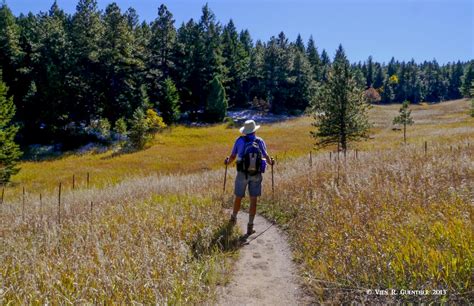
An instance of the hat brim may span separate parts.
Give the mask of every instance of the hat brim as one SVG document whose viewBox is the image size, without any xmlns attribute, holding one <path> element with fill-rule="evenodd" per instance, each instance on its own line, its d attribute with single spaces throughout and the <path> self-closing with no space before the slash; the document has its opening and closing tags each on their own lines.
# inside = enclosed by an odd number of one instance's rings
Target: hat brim
<svg viewBox="0 0 474 306">
<path fill-rule="evenodd" d="M 241 127 L 240 129 L 240 133 L 245 134 L 245 135 L 250 134 L 256 131 L 261 127 L 260 125 L 256 125 L 254 129 L 252 130 L 245 130 L 245 127 Z"/>
</svg>

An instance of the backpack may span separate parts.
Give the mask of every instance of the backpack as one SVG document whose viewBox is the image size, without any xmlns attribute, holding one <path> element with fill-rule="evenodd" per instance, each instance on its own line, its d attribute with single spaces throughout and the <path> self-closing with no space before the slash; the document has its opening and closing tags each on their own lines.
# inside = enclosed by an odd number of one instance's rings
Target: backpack
<svg viewBox="0 0 474 306">
<path fill-rule="evenodd" d="M 253 176 L 261 173 L 262 155 L 262 151 L 261 151 L 258 138 L 256 138 L 253 140 L 249 140 L 247 137 L 243 136 L 245 141 L 244 148 L 244 153 L 243 157 L 241 170 L 248 175 Z"/>
</svg>

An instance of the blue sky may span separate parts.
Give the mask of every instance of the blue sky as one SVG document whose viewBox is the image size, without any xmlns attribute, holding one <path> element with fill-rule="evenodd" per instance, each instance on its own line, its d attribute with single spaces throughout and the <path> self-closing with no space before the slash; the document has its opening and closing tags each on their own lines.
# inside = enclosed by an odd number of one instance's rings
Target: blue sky
<svg viewBox="0 0 474 306">
<path fill-rule="evenodd" d="M 435 58 L 441 63 L 452 61 L 474 59 L 474 1 L 470 0 L 316 0 L 238 0 L 216 0 L 207 2 L 219 21 L 226 24 L 231 17 L 239 29 L 248 28 L 254 40 L 259 39 L 266 40 L 282 31 L 293 41 L 299 32 L 305 41 L 312 34 L 320 51 L 324 48 L 333 55 L 339 43 L 343 45 L 349 58 L 352 62 L 366 59 L 371 54 L 376 61 L 388 62 L 392 56 L 400 60 L 409 60 L 413 58 L 418 62 Z M 166 4 L 175 17 L 177 26 L 191 18 L 199 19 L 202 7 L 207 1 L 189 0 L 172 0 L 168 1 L 146 0 L 115 0 L 121 8 L 135 7 L 142 20 L 152 21 L 156 17 L 158 6 L 162 3 Z M 31 12 L 47 11 L 54 0 L 5 0 L 15 14 Z M 57 0 L 59 6 L 69 13 L 74 13 L 77 0 Z M 98 0 L 100 9 L 104 9 L 112 0 Z"/>
</svg>

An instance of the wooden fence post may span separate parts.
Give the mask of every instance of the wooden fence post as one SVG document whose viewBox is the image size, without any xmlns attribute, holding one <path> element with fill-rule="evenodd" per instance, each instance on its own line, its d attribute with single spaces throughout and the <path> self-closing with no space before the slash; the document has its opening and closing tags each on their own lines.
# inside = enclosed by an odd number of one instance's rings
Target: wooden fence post
<svg viewBox="0 0 474 306">
<path fill-rule="evenodd" d="M 87 173 L 87 179 L 86 180 L 87 184 L 86 182 L 87 189 L 89 189 L 90 177 L 90 175 L 88 171 Z"/>
<path fill-rule="evenodd" d="M 61 194 L 62 188 L 62 184 L 60 181 L 59 185 L 58 194 L 58 223 L 61 224 Z"/>
<path fill-rule="evenodd" d="M 43 208 L 42 199 L 42 195 L 40 192 L 39 196 L 40 202 L 40 212 L 41 220 L 43 220 Z"/>
<path fill-rule="evenodd" d="M 3 205 L 4 201 L 5 187 L 2 187 L 1 201 L 0 204 Z"/>
<path fill-rule="evenodd" d="M 427 153 L 427 141 L 425 141 L 424 144 L 424 152 L 426 156 Z"/>
<path fill-rule="evenodd" d="M 75 187 L 75 174 L 73 174 L 72 179 L 72 188 L 74 191 Z"/>
<path fill-rule="evenodd" d="M 313 165 L 312 160 L 312 151 L 309 152 L 309 157 L 310 167 L 312 167 L 312 163 Z"/>
<path fill-rule="evenodd" d="M 329 152 L 329 158 L 331 162 L 332 160 L 332 151 Z"/>
<path fill-rule="evenodd" d="M 22 219 L 24 222 L 25 215 L 24 217 L 25 209 L 25 188 L 23 185 L 22 200 Z"/>
</svg>

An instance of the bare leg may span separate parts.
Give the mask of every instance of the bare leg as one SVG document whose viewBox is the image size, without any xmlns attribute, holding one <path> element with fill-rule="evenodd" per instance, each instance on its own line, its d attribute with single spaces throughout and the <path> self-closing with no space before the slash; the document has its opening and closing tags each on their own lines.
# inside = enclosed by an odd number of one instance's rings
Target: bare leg
<svg viewBox="0 0 474 306">
<path fill-rule="evenodd" d="M 249 218 L 250 216 L 249 223 L 252 224 L 253 224 L 253 220 L 256 214 L 257 202 L 257 197 L 250 197 L 250 201 Z"/>
<path fill-rule="evenodd" d="M 234 205 L 233 210 L 233 215 L 236 216 L 240 209 L 241 205 L 242 197 L 235 197 Z"/>
</svg>

